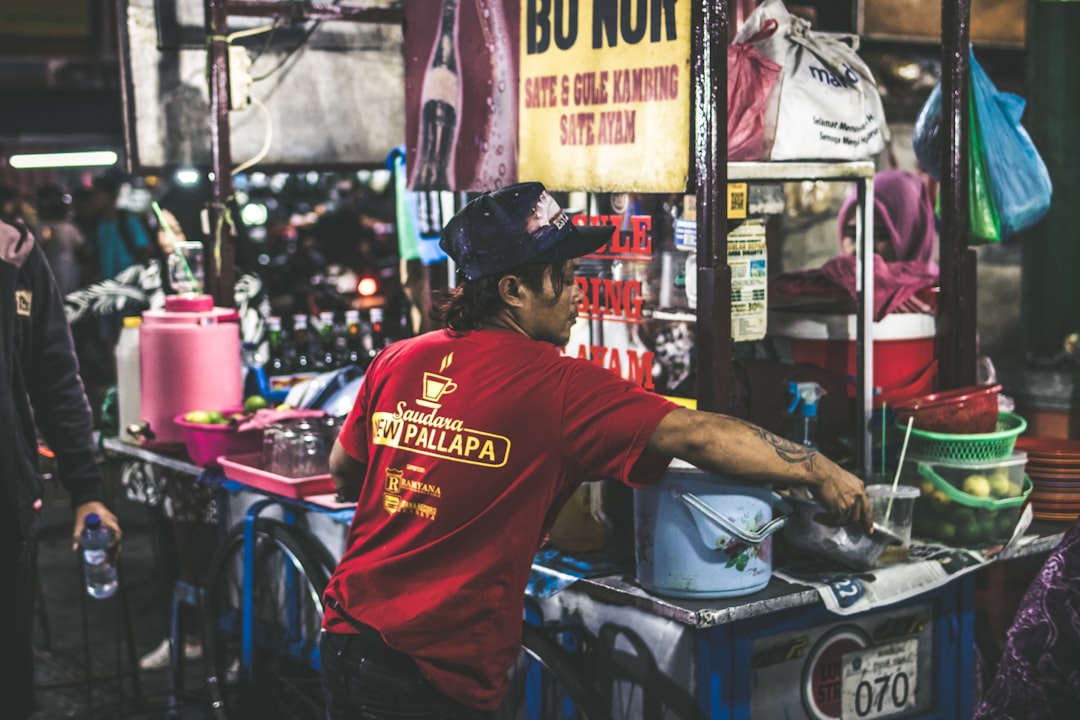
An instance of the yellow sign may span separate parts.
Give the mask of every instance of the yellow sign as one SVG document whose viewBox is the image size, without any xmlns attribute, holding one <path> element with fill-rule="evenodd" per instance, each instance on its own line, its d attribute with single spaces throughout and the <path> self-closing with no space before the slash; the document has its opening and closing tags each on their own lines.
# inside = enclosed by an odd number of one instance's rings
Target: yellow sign
<svg viewBox="0 0 1080 720">
<path fill-rule="evenodd" d="M 745 219 L 747 216 L 748 192 L 747 183 L 729 183 L 727 186 L 727 219 Z"/>
<path fill-rule="evenodd" d="M 660 192 L 685 192 L 688 174 L 690 93 L 690 2 L 669 0 L 643 0 L 633 3 L 622 0 L 524 0 L 521 13 L 519 120 L 519 179 L 540 181 L 553 190 Z"/>
</svg>

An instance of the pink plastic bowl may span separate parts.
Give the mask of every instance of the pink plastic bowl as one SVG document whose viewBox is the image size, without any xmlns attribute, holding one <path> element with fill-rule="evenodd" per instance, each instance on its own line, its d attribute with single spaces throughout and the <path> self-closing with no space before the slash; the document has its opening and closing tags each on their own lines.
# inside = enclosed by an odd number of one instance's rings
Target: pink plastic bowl
<svg viewBox="0 0 1080 720">
<path fill-rule="evenodd" d="M 1002 387 L 999 383 L 977 386 L 971 386 L 927 395 L 904 402 L 896 407 L 897 418 L 903 423 L 907 423 L 909 417 L 914 417 L 913 427 L 923 431 L 950 434 L 982 434 L 994 432 L 997 427 L 998 415 L 998 396 Z"/>
<path fill-rule="evenodd" d="M 232 425 L 219 425 L 192 423 L 183 419 L 185 414 L 174 416 L 174 422 L 181 428 L 187 451 L 192 460 L 195 464 L 203 466 L 215 463 L 218 456 L 261 451 L 262 445 L 262 432 L 258 429 L 239 432 Z M 227 416 L 240 409 L 222 411 Z"/>
</svg>

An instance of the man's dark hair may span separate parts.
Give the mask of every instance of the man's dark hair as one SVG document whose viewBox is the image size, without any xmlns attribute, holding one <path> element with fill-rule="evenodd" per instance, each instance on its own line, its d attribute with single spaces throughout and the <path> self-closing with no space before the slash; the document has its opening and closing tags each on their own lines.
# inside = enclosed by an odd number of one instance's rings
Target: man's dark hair
<svg viewBox="0 0 1080 720">
<path fill-rule="evenodd" d="M 485 320 L 497 314 L 505 305 L 499 294 L 499 280 L 506 275 L 516 275 L 535 293 L 543 293 L 545 277 L 550 274 L 556 298 L 561 295 L 564 288 L 563 269 L 568 261 L 562 260 L 550 263 L 522 265 L 491 276 L 463 282 L 456 287 L 436 294 L 430 316 L 455 333 L 462 333 L 481 328 Z"/>
<path fill-rule="evenodd" d="M 40 187 L 37 192 L 37 202 L 39 215 L 42 220 L 62 220 L 67 218 L 71 198 L 60 184 L 50 183 Z"/>
</svg>

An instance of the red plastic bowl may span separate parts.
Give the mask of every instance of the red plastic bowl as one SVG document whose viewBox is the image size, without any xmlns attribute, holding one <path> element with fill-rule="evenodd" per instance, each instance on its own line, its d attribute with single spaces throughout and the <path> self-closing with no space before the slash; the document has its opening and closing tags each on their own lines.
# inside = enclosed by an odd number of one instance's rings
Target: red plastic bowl
<svg viewBox="0 0 1080 720">
<path fill-rule="evenodd" d="M 998 384 L 976 386 L 972 386 L 931 394 L 908 400 L 894 408 L 899 419 L 905 426 L 909 418 L 914 417 L 913 427 L 923 431 L 952 434 L 981 434 L 995 432 L 999 415 L 998 396 L 1002 386 Z"/>
<path fill-rule="evenodd" d="M 203 466 L 215 463 L 219 456 L 262 451 L 262 432 L 258 429 L 239 432 L 233 425 L 223 425 L 192 423 L 184 419 L 185 414 L 174 416 L 174 421 L 181 429 L 188 454 L 195 464 Z M 237 408 L 222 412 L 226 417 L 242 410 Z"/>
</svg>

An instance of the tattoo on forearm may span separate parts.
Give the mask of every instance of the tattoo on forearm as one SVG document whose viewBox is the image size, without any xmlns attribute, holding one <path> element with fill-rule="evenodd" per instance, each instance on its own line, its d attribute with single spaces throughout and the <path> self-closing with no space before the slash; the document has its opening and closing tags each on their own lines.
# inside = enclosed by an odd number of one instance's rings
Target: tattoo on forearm
<svg viewBox="0 0 1080 720">
<path fill-rule="evenodd" d="M 792 464 L 806 463 L 809 470 L 814 471 L 814 461 L 818 453 L 812 449 L 781 437 L 759 426 L 739 418 L 732 418 L 759 436 L 763 441 L 772 446 L 780 459 L 787 463 Z"/>
</svg>

